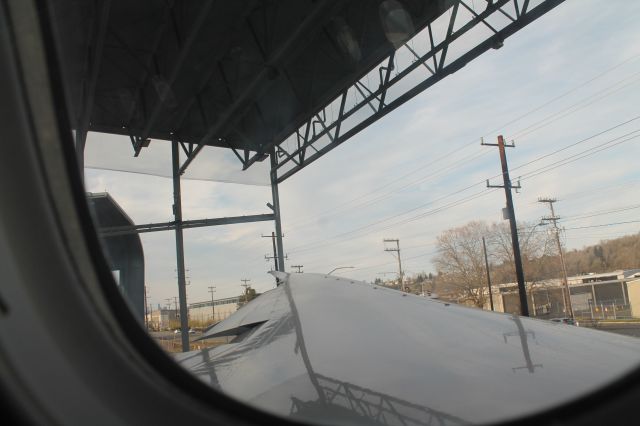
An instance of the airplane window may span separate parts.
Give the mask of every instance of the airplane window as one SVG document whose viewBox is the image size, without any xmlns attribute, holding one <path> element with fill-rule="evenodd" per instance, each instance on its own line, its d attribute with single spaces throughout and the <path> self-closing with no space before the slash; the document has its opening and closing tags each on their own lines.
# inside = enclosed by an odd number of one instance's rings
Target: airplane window
<svg viewBox="0 0 640 426">
<path fill-rule="evenodd" d="M 640 270 L 639 171 L 635 159 L 640 153 L 640 58 L 639 3 L 618 1 L 609 9 L 594 0 L 282 1 L 107 1 L 79 2 L 62 0 L 49 2 L 66 105 L 87 202 L 113 281 L 140 327 L 183 368 L 218 391 L 274 415 L 320 424 L 482 424 L 521 418 L 576 400 L 628 374 L 640 362 Z"/>
</svg>

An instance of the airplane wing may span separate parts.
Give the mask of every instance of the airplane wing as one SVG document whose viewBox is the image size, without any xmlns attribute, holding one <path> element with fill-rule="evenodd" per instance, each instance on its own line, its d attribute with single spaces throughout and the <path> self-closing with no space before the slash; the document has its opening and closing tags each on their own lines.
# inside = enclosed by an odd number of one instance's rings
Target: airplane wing
<svg viewBox="0 0 640 426">
<path fill-rule="evenodd" d="M 231 396 L 273 413 L 305 421 L 338 424 L 428 424 L 451 425 L 493 422 L 521 416 L 567 402 L 618 378 L 640 361 L 640 339 L 540 320 L 490 312 L 442 302 L 352 280 L 317 274 L 280 274 L 281 285 L 250 302 L 233 315 L 205 332 L 202 338 L 230 335 L 238 336 L 229 344 L 178 355 L 181 364 L 202 379 Z"/>
</svg>

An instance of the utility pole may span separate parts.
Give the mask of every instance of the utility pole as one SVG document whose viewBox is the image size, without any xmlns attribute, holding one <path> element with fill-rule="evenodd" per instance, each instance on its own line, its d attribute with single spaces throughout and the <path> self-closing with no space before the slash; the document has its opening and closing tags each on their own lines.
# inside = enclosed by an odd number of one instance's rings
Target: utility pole
<svg viewBox="0 0 640 426">
<path fill-rule="evenodd" d="M 271 238 L 273 247 L 273 256 L 265 255 L 265 259 L 267 262 L 272 259 L 274 260 L 274 271 L 284 271 L 284 263 L 282 263 L 282 268 L 280 265 L 280 261 L 284 262 L 285 259 L 288 259 L 288 255 L 282 256 L 277 250 L 277 241 L 281 240 L 275 232 L 272 232 L 271 235 L 261 235 L 262 238 Z M 267 205 L 272 208 L 272 205 L 268 203 Z M 284 237 L 284 233 L 283 235 L 280 237 Z"/>
<path fill-rule="evenodd" d="M 267 261 L 273 259 L 274 261 L 274 269 L 275 271 L 279 271 L 279 267 L 278 262 L 279 261 L 277 249 L 276 244 L 276 233 L 272 231 L 271 235 L 261 235 L 262 238 L 270 238 L 272 239 L 273 251 L 273 256 L 271 257 L 265 254 L 265 258 Z M 271 206 L 270 204 L 267 205 Z"/>
<path fill-rule="evenodd" d="M 481 139 L 481 145 L 492 146 L 497 146 L 499 149 L 503 179 L 503 185 L 491 185 L 487 179 L 487 188 L 504 188 L 506 200 L 506 207 L 510 224 L 515 267 L 518 286 L 521 311 L 521 316 L 529 316 L 528 302 L 527 297 L 522 263 L 514 208 L 511 189 L 520 189 L 520 184 L 516 185 L 512 185 L 509 175 L 507 160 L 506 156 L 505 147 L 516 147 L 513 142 L 509 145 L 505 145 L 503 136 L 499 135 L 497 139 L 499 143 L 495 144 L 485 143 Z"/>
<path fill-rule="evenodd" d="M 558 200 L 554 198 L 538 198 L 538 202 L 543 203 L 548 203 L 551 212 L 551 216 L 542 217 L 541 221 L 552 222 L 556 239 L 559 256 L 560 258 L 563 276 L 563 283 L 564 287 L 563 292 L 563 297 L 566 309 L 573 320 L 574 316 L 570 295 L 570 291 L 568 283 L 568 276 L 561 243 L 560 238 L 560 234 L 557 222 L 560 218 L 555 215 L 554 207 L 553 204 Z"/>
<path fill-rule="evenodd" d="M 399 269 L 399 273 L 400 287 L 402 291 L 405 291 L 405 287 L 403 278 L 403 274 L 401 260 L 401 255 L 400 250 L 399 239 L 385 239 L 384 238 L 383 243 L 395 242 L 396 244 L 396 248 L 385 248 L 384 251 L 389 252 L 397 252 L 397 257 Z"/>
<path fill-rule="evenodd" d="M 282 238 L 284 237 L 282 230 L 279 195 L 277 169 L 277 156 L 275 147 L 274 146 L 269 154 L 271 170 L 270 171 L 270 177 L 272 193 L 272 204 L 268 204 L 274 213 L 275 219 L 275 238 L 277 246 L 277 252 L 278 256 L 277 263 L 278 267 L 275 269 L 278 271 L 285 272 L 284 262 L 285 258 L 283 255 L 284 251 Z"/>
<path fill-rule="evenodd" d="M 240 285 L 245 288 L 244 289 L 245 303 L 248 302 L 247 295 L 247 291 L 250 286 L 249 284 L 246 284 L 252 280 L 248 279 L 242 279 L 240 280 L 244 283 Z"/>
<path fill-rule="evenodd" d="M 171 303 L 173 300 L 173 298 L 165 298 L 167 299 L 163 299 L 167 302 L 167 309 L 170 310 L 171 310 Z M 170 317 L 170 312 L 168 315 L 169 326 L 172 327 L 172 325 Z M 177 319 L 175 311 L 174 312 L 174 320 Z M 161 316 L 161 322 L 162 320 L 162 314 Z"/>
<path fill-rule="evenodd" d="M 488 287 L 490 303 L 490 307 L 493 312 L 494 310 L 494 306 L 492 293 L 491 280 L 487 251 L 485 238 L 483 235 L 482 239 L 485 262 L 487 278 Z"/>
<path fill-rule="evenodd" d="M 291 265 L 291 267 L 297 269 L 297 273 L 302 273 L 301 269 L 302 269 L 304 265 Z"/>
<path fill-rule="evenodd" d="M 173 204 L 173 210 L 175 223 L 176 265 L 178 280 L 178 293 L 180 301 L 180 321 L 182 352 L 188 352 L 190 347 L 188 331 L 188 310 L 186 296 L 186 287 L 183 230 L 181 194 L 180 173 L 179 142 L 173 139 L 172 144 L 172 156 Z"/>
<path fill-rule="evenodd" d="M 214 286 L 209 286 L 208 288 L 211 295 L 212 307 L 212 320 L 214 324 L 215 322 L 215 316 L 214 299 L 214 295 L 216 287 Z"/>
</svg>

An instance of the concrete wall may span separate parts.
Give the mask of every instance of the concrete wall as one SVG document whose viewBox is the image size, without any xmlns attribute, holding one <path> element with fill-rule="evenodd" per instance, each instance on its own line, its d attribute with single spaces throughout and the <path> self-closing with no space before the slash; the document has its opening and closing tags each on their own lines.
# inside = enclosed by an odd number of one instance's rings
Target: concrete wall
<svg viewBox="0 0 640 426">
<path fill-rule="evenodd" d="M 212 310 L 211 306 L 201 306 L 203 307 L 191 308 L 189 310 L 189 317 L 191 321 L 205 322 L 209 323 L 213 322 L 212 319 Z M 215 305 L 215 322 L 217 322 L 227 318 L 232 314 L 237 311 L 237 303 L 228 303 L 228 304 Z"/>
</svg>

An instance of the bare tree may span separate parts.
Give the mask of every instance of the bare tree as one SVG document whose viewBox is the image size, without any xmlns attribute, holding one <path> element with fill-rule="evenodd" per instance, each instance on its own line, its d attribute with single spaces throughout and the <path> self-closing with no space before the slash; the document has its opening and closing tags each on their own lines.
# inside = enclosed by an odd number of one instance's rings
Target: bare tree
<svg viewBox="0 0 640 426">
<path fill-rule="evenodd" d="M 441 289 L 454 295 L 459 301 L 483 308 L 487 302 L 488 296 L 482 238 L 486 237 L 488 254 L 491 260 L 491 271 L 495 284 L 515 282 L 515 269 L 511 239 L 510 229 L 507 223 L 495 223 L 490 225 L 485 222 L 473 221 L 461 227 L 447 230 L 437 237 L 438 255 L 433 259 L 439 274 L 438 281 Z M 553 245 L 549 235 L 544 229 L 532 224 L 523 223 L 520 227 L 521 250 L 526 282 L 530 288 L 541 284 L 549 275 L 550 262 L 553 263 Z"/>
<path fill-rule="evenodd" d="M 483 307 L 488 296 L 484 290 L 486 283 L 486 276 L 483 253 L 482 237 L 489 233 L 489 226 L 484 222 L 471 222 L 461 227 L 447 230 L 438 236 L 436 244 L 439 252 L 434 261 L 439 273 L 439 285 L 442 289 L 456 293 L 461 301 L 477 307 Z"/>
<path fill-rule="evenodd" d="M 535 286 L 539 282 L 548 278 L 551 271 L 556 272 L 553 265 L 554 247 L 554 241 L 545 228 L 534 223 L 520 223 L 518 229 L 521 255 L 526 282 L 531 286 Z M 506 223 L 495 223 L 491 225 L 488 239 L 490 255 L 496 266 L 493 272 L 496 283 L 516 282 L 515 266 L 512 247 L 510 226 Z"/>
</svg>

